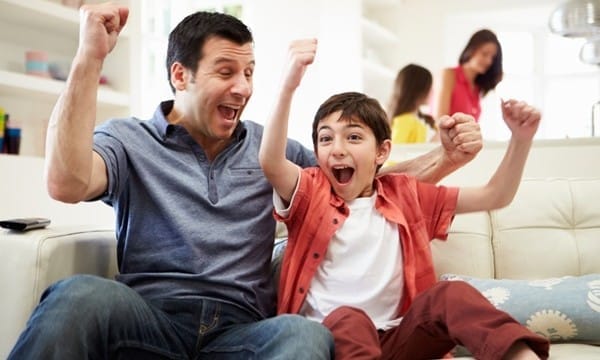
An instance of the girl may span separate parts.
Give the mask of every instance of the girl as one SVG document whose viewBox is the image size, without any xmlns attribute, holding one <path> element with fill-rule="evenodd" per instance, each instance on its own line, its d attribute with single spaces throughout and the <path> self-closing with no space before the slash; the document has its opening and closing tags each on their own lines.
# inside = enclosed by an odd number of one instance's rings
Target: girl
<svg viewBox="0 0 600 360">
<path fill-rule="evenodd" d="M 433 134 L 437 129 L 433 117 L 420 111 L 421 105 L 426 104 L 428 101 L 432 86 L 432 75 L 429 70 L 421 66 L 414 64 L 409 64 L 401 69 L 397 75 L 391 100 L 389 112 L 392 131 L 392 143 L 396 144 L 407 143 L 422 143 L 430 140 Z"/>
</svg>

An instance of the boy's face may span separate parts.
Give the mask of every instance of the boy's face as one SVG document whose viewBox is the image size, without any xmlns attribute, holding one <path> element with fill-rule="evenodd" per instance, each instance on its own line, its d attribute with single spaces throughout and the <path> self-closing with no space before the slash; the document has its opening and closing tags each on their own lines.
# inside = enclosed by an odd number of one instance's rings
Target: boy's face
<svg viewBox="0 0 600 360">
<path fill-rule="evenodd" d="M 373 132 L 365 123 L 356 120 L 340 119 L 340 112 L 338 111 L 320 120 L 317 129 L 317 141 L 316 148 L 318 163 L 334 189 L 335 193 L 347 201 L 360 197 L 367 197 L 373 195 L 373 181 L 378 166 L 386 161 L 390 153 L 391 143 L 389 139 L 378 145 Z"/>
</svg>

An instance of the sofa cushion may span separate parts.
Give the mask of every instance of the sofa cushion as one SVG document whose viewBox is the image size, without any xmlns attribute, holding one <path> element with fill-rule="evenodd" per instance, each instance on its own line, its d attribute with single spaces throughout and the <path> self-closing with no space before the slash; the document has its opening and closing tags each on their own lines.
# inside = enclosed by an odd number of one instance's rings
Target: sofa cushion
<svg viewBox="0 0 600 360">
<path fill-rule="evenodd" d="M 496 307 L 507 312 L 534 332 L 546 337 L 553 342 L 580 342 L 600 343 L 600 274 L 592 274 L 580 276 L 570 276 L 533 280 L 485 279 L 452 274 L 441 275 L 441 280 L 458 281 L 466 281 L 476 288 Z"/>
</svg>

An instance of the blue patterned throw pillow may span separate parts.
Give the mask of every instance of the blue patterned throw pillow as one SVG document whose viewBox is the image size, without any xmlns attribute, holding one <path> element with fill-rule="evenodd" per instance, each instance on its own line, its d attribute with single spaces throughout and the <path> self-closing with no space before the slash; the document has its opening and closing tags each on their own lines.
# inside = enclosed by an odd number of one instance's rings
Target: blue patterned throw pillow
<svg viewBox="0 0 600 360">
<path fill-rule="evenodd" d="M 452 281 L 466 281 L 481 292 L 495 307 L 507 312 L 532 331 L 547 338 L 552 342 L 583 342 L 600 344 L 600 274 L 592 274 L 581 276 L 569 276 L 539 280 L 484 279 L 452 274 L 441 275 L 441 280 Z"/>
</svg>

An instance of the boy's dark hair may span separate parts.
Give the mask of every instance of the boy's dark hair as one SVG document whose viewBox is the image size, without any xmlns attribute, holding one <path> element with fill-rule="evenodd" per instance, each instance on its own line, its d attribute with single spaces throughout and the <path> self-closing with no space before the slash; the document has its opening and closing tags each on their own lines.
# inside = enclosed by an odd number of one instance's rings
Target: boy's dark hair
<svg viewBox="0 0 600 360">
<path fill-rule="evenodd" d="M 207 40 L 212 37 L 218 37 L 229 40 L 240 45 L 253 42 L 253 38 L 251 32 L 247 26 L 238 19 L 233 16 L 226 14 L 214 12 L 200 11 L 189 15 L 182 20 L 171 32 L 169 36 L 166 63 L 169 84 L 173 92 L 176 92 L 170 81 L 170 68 L 174 62 L 179 62 L 194 73 L 196 72 L 198 63 L 204 54 L 202 54 L 203 47 Z"/>
<path fill-rule="evenodd" d="M 390 105 L 390 110 L 389 119 L 392 120 L 397 116 L 417 109 L 417 114 L 419 118 L 423 119 L 426 124 L 435 130 L 435 122 L 432 116 L 423 113 L 418 109 L 419 103 L 431 90 L 433 82 L 433 77 L 430 71 L 424 67 L 414 64 L 408 64 L 399 71 L 396 77 Z"/>
<path fill-rule="evenodd" d="M 391 139 L 391 130 L 388 122 L 386 113 L 378 101 L 362 93 L 354 92 L 344 92 L 330 97 L 320 106 L 315 115 L 312 127 L 312 139 L 315 152 L 317 151 L 318 123 L 324 118 L 338 111 L 341 111 L 340 118 L 352 122 L 361 122 L 368 126 L 373 132 L 378 146 L 385 141 L 383 140 Z"/>
<path fill-rule="evenodd" d="M 474 33 L 469 40 L 466 46 L 459 57 L 459 64 L 461 65 L 467 62 L 478 48 L 487 43 L 494 43 L 497 48 L 497 53 L 489 69 L 483 74 L 476 75 L 475 83 L 479 86 L 482 96 L 484 96 L 490 91 L 493 90 L 502 79 L 503 75 L 502 58 L 502 51 L 500 43 L 495 34 L 491 31 L 487 29 L 483 29 Z"/>
</svg>

